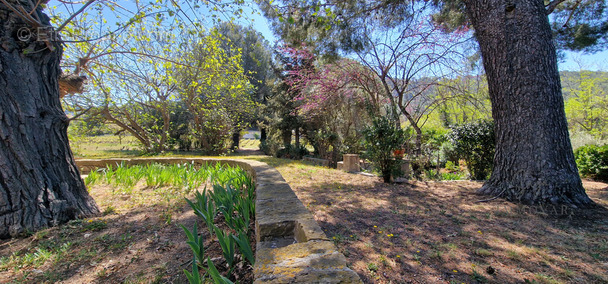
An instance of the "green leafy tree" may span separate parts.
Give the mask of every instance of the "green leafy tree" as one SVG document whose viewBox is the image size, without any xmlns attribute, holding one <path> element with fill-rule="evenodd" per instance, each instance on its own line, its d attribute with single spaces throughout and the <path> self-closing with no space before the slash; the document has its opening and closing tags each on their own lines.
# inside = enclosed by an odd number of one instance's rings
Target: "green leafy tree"
<svg viewBox="0 0 608 284">
<path fill-rule="evenodd" d="M 303 123 L 301 117 L 297 115 L 298 102 L 294 100 L 293 94 L 289 92 L 289 86 L 282 80 L 278 78 L 270 82 L 270 94 L 264 107 L 264 118 L 265 124 L 264 128 L 268 128 L 269 132 L 269 141 L 263 140 L 261 146 L 267 154 L 276 154 L 276 151 L 267 151 L 272 149 L 277 150 L 281 147 L 290 147 L 292 139 L 292 134 L 297 128 L 297 137 L 299 138 L 300 130 Z"/>
<path fill-rule="evenodd" d="M 487 120 L 491 118 L 491 105 L 485 76 L 479 75 L 462 75 L 453 79 L 447 78 L 442 80 L 439 86 L 433 89 L 436 96 L 442 98 L 441 103 L 437 106 L 437 111 L 433 114 L 437 120 L 441 121 L 442 125 L 447 128 L 453 125 L 457 125 L 471 122 L 479 120 Z"/>
<path fill-rule="evenodd" d="M 217 27 L 218 31 L 226 40 L 222 41 L 222 48 L 228 52 L 233 51 L 242 53 L 242 66 L 245 73 L 249 80 L 249 82 L 253 87 L 251 94 L 252 100 L 259 104 L 266 104 L 269 94 L 269 83 L 274 76 L 271 66 L 271 62 L 272 52 L 268 43 L 265 39 L 262 34 L 255 30 L 252 26 L 244 27 L 234 23 L 224 22 Z M 233 130 L 233 135 L 232 148 L 237 148 L 239 145 L 241 128 L 235 127 Z M 248 122 L 253 125 L 262 118 L 261 112 L 257 108 L 256 111 L 252 116 L 248 117 Z M 263 129 L 264 134 L 266 129 Z"/>
<path fill-rule="evenodd" d="M 289 46 L 276 47 L 273 69 L 277 79 L 272 82 L 271 95 L 265 109 L 271 129 L 280 132 L 280 137 L 283 147 L 290 147 L 292 139 L 292 133 L 295 133 L 295 149 L 300 149 L 300 144 L 301 132 L 303 125 L 303 121 L 302 117 L 298 115 L 297 110 L 301 104 L 296 98 L 300 96 L 302 91 L 302 83 L 300 80 L 303 74 L 314 74 L 316 66 L 314 66 L 315 56 L 310 52 L 306 46 L 291 47 Z"/>
<path fill-rule="evenodd" d="M 608 138 L 608 93 L 606 89 L 602 88 L 602 84 L 608 83 L 608 77 L 592 77 L 592 71 L 581 71 L 579 85 L 569 90 L 570 97 L 566 102 L 565 107 L 566 115 L 568 118 L 571 130 L 575 132 L 586 132 L 598 139 L 604 139 Z"/>
<path fill-rule="evenodd" d="M 105 100 L 75 100 L 74 97 L 92 97 L 90 92 L 70 96 L 65 100 L 67 105 L 71 102 L 76 102 L 72 109 L 85 109 L 87 105 L 79 105 L 79 102 L 92 103 L 94 111 L 110 123 L 114 124 L 138 139 L 146 152 L 159 152 L 173 149 L 176 142 L 180 143 L 180 148 L 201 150 L 208 153 L 221 153 L 227 149 L 227 142 L 233 128 L 242 129 L 251 119 L 255 106 L 251 98 L 252 88 L 242 68 L 240 50 L 229 45 L 221 46 L 229 40 L 215 31 L 205 33 L 194 30 L 184 31 L 182 36 L 171 34 L 147 38 L 131 37 L 131 34 L 141 33 L 150 28 L 148 23 L 141 21 L 128 27 L 125 35 L 113 39 L 123 48 L 138 52 L 111 53 L 97 59 L 89 68 L 92 79 L 90 89 L 92 93 L 99 92 Z M 173 114 L 180 111 L 190 122 Z M 166 48 L 170 45 L 181 45 L 181 49 Z"/>
<path fill-rule="evenodd" d="M 250 119 L 255 109 L 255 102 L 251 99 L 252 86 L 244 72 L 242 65 L 240 52 L 222 47 L 222 43 L 225 39 L 216 29 L 209 34 L 199 39 L 194 39 L 186 44 L 191 51 L 183 55 L 181 60 L 182 64 L 178 67 L 176 79 L 179 83 L 179 96 L 186 106 L 192 116 L 191 129 L 192 142 L 199 148 L 208 153 L 220 153 L 226 150 L 234 129 L 243 129 Z"/>
<path fill-rule="evenodd" d="M 150 39 L 142 40 L 125 37 L 115 41 L 123 40 L 121 45 L 146 54 L 143 58 L 139 54 L 123 53 L 110 54 L 98 59 L 95 65 L 91 66 L 90 79 L 89 93 L 71 95 L 74 97 L 85 97 L 93 95 L 104 100 L 96 99 L 97 103 L 89 106 L 108 122 L 117 126 L 137 139 L 143 147 L 145 152 L 159 152 L 168 150 L 170 139 L 172 104 L 173 106 L 176 93 L 176 86 L 173 73 L 174 58 L 179 55 L 173 51 L 162 47 L 175 41 L 171 38 L 154 40 Z M 128 34 L 136 32 L 146 28 L 142 22 L 128 27 Z M 156 65 L 148 56 L 154 56 L 167 59 Z M 89 105 L 72 105 L 73 109 L 84 108 Z M 65 100 L 67 104 L 71 100 Z"/>
</svg>

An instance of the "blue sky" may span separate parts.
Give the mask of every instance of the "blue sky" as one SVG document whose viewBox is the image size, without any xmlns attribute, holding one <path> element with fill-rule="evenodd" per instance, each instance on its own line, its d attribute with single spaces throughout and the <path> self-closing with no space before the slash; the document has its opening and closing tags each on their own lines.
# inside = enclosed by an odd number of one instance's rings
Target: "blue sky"
<svg viewBox="0 0 608 284">
<path fill-rule="evenodd" d="M 608 50 L 604 50 L 604 51 L 596 53 L 597 54 L 586 55 L 582 53 L 568 52 L 566 54 L 566 61 L 559 63 L 560 70 L 579 71 L 579 62 L 583 70 L 601 70 L 605 71 L 608 70 Z"/>
<path fill-rule="evenodd" d="M 593 54 L 587 54 L 572 52 L 566 52 L 565 60 L 559 63 L 559 69 L 564 70 L 577 71 L 581 69 L 588 70 L 608 70 L 608 50 L 607 50 Z M 277 40 L 269 27 L 269 23 L 259 11 L 256 4 L 251 0 L 247 0 L 243 9 L 247 18 L 237 20 L 238 23 L 242 25 L 252 25 L 257 30 L 263 34 L 265 38 L 269 41 L 271 45 Z M 121 1 L 121 5 L 127 6 L 132 5 L 133 1 Z M 61 6 L 57 0 L 53 0 L 48 4 L 53 5 Z"/>
<path fill-rule="evenodd" d="M 244 9 L 247 13 L 249 19 L 243 19 L 237 22 L 242 25 L 246 26 L 251 25 L 258 31 L 263 34 L 263 35 L 272 45 L 277 39 L 270 28 L 270 25 L 268 21 L 261 13 L 257 7 L 257 4 L 253 3 L 249 3 L 248 8 Z M 251 13 L 253 10 L 253 14 Z"/>
</svg>

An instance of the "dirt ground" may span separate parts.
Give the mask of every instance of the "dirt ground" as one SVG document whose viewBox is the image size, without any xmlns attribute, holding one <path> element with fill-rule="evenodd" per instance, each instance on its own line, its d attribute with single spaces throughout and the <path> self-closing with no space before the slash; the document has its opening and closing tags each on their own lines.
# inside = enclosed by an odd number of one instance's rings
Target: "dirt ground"
<svg viewBox="0 0 608 284">
<path fill-rule="evenodd" d="M 350 267 L 358 273 L 365 283 L 559 283 L 608 283 L 608 201 L 608 184 L 589 181 L 583 182 L 587 192 L 600 207 L 592 210 L 576 211 L 565 208 L 547 208 L 522 206 L 499 200 L 483 203 L 475 203 L 482 198 L 474 193 L 482 183 L 463 181 L 441 182 L 412 182 L 400 184 L 383 184 L 379 178 L 347 173 L 309 165 L 305 163 L 257 156 L 251 158 L 267 162 L 279 170 L 328 235 L 346 256 Z M 95 186 L 90 191 L 104 214 L 94 218 L 78 220 L 25 237 L 0 241 L 0 283 L 187 283 L 183 269 L 191 270 L 192 253 L 185 242 L 186 238 L 178 223 L 191 228 L 197 220 L 179 193 L 166 189 L 144 189 L 122 194 L 107 186 Z M 203 225 L 208 255 L 220 255 L 219 246 L 212 241 Z M 251 268 L 244 267 L 239 277 L 251 277 Z M 241 278 L 241 283 L 250 282 Z"/>
<path fill-rule="evenodd" d="M 608 209 L 608 184 L 590 181 L 583 182 L 588 194 L 599 205 L 596 209 L 580 211 L 564 208 L 532 207 L 518 205 L 501 200 L 481 203 L 475 202 L 485 198 L 474 193 L 482 183 L 463 181 L 439 182 L 412 182 L 401 184 L 383 184 L 379 178 L 293 164 L 276 165 L 326 233 L 346 256 L 350 267 L 358 273 L 365 283 L 608 283 Z"/>
<path fill-rule="evenodd" d="M 183 198 L 183 194 L 170 188 L 149 189 L 139 185 L 127 193 L 117 193 L 115 188 L 105 185 L 96 185 L 91 188 L 90 193 L 96 201 L 103 212 L 102 216 L 88 219 L 72 221 L 64 225 L 38 232 L 28 237 L 0 241 L 0 283 L 173 283 L 187 283 L 183 269 L 192 270 L 192 253 L 186 242 L 186 235 L 178 225 L 184 225 L 191 231 L 196 221 L 199 225 L 199 231 L 205 239 L 206 255 L 210 256 L 220 271 L 224 270 L 222 266 L 221 249 L 215 240 L 209 237 L 209 233 L 199 217 L 195 216 Z M 241 266 L 236 272 L 242 283 L 252 282 L 252 268 Z"/>
</svg>

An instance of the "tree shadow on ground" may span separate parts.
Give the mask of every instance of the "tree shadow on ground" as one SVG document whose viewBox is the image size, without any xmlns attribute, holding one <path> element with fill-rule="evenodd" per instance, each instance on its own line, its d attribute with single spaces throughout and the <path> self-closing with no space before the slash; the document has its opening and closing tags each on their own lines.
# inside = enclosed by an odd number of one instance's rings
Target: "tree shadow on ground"
<svg viewBox="0 0 608 284">
<path fill-rule="evenodd" d="M 599 187 L 587 191 L 598 205 L 595 209 L 575 210 L 563 207 L 531 206 L 519 205 L 500 200 L 482 203 L 475 202 L 484 198 L 474 193 L 482 184 L 473 182 L 413 182 L 398 185 L 381 183 L 378 178 L 363 178 L 353 175 L 334 173 L 335 179 L 331 175 L 315 180 L 314 176 L 307 182 L 288 181 L 329 237 L 334 240 L 349 262 L 366 283 L 405 282 L 482 282 L 505 283 L 531 281 L 579 281 L 593 283 L 608 281 L 605 266 L 608 260 L 608 203 L 604 192 Z"/>
<path fill-rule="evenodd" d="M 137 194 L 125 195 L 110 191 L 108 187 L 94 188 L 93 196 L 107 196 L 99 199 L 110 203 L 98 203 L 104 214 L 92 218 L 70 221 L 69 223 L 38 232 L 32 236 L 0 242 L 0 256 L 23 255 L 48 248 L 51 254 L 50 258 L 43 260 L 39 266 L 26 263 L 23 269 L 14 270 L 16 265 L 4 271 L 0 270 L 0 283 L 8 283 L 14 281 L 21 283 L 61 282 L 66 283 L 185 283 L 189 282 L 182 270 L 191 271 L 193 254 L 187 243 L 187 237 L 179 225 L 183 225 L 190 230 L 198 223 L 198 233 L 205 241 L 205 255 L 214 258 L 222 256 L 220 247 L 200 218 L 196 216 L 183 199 L 169 206 L 155 199 L 137 200 Z M 214 260 L 220 272 L 224 271 L 221 260 Z M 241 276 L 252 273 L 248 266 L 243 266 L 243 272 Z M 153 191 L 151 187 L 136 190 Z M 67 248 L 60 252 L 59 247 Z M 223 224 L 219 227 L 226 230 Z M 219 215 L 217 221 L 222 220 Z"/>
<path fill-rule="evenodd" d="M 42 231 L 29 238 L 12 240 L 14 246 L 0 248 L 0 254 L 5 255 L 19 251 L 25 252 L 46 247 L 68 247 L 65 251 L 49 249 L 52 255 L 50 260 L 33 270 L 19 271 L 6 271 L 0 274 L 0 281 L 4 276 L 16 279 L 21 279 L 23 283 L 40 283 L 44 282 L 81 283 L 168 282 L 182 283 L 188 281 L 183 273 L 184 268 L 190 269 L 188 263 L 191 258 L 191 253 L 182 230 L 176 224 L 183 224 L 191 229 L 195 222 L 199 222 L 194 214 L 185 207 L 173 214 L 170 223 L 154 205 L 140 210 L 133 210 L 123 214 L 119 212 L 93 218 L 69 221 L 69 223 Z"/>
</svg>

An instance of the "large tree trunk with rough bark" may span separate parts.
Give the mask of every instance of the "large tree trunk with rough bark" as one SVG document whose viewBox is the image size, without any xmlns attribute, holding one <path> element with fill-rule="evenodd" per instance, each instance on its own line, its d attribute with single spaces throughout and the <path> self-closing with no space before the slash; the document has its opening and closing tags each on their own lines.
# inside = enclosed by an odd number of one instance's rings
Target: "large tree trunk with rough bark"
<svg viewBox="0 0 608 284">
<path fill-rule="evenodd" d="M 74 161 L 69 145 L 67 134 L 68 120 L 60 105 L 58 80 L 60 73 L 59 64 L 62 52 L 61 45 L 57 42 L 37 42 L 35 37 L 26 38 L 23 30 L 20 34 L 17 29 L 32 26 L 27 25 L 5 6 L 0 4 L 0 93 L 0 238 L 18 235 L 22 233 L 60 224 L 72 219 L 98 213 L 98 209 L 93 200 L 88 194 Z M 43 23 L 49 24 L 48 18 L 38 10 L 37 15 Z M 52 52 L 49 47 L 55 48 Z"/>
<path fill-rule="evenodd" d="M 542 0 L 483 0 L 465 0 L 466 8 L 475 30 L 475 35 L 479 43 L 488 80 L 496 135 L 496 151 L 493 171 L 490 179 L 479 191 L 484 194 L 500 196 L 509 200 L 529 204 L 557 204 L 578 207 L 586 207 L 593 203 L 585 193 L 577 170 L 567 127 L 557 63 L 556 50 L 552 40 L 552 33 Z"/>
</svg>

